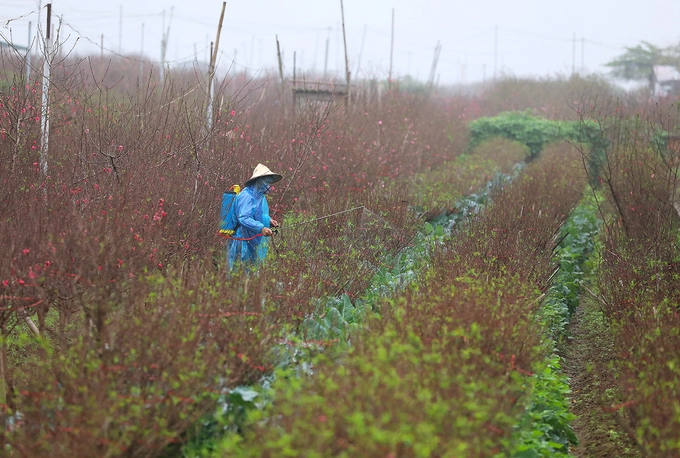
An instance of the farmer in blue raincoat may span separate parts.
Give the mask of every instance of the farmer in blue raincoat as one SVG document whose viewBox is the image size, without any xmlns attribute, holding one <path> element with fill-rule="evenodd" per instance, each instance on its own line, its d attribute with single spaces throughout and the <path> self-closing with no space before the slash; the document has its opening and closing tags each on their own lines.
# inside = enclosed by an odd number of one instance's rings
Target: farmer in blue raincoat
<svg viewBox="0 0 680 458">
<path fill-rule="evenodd" d="M 228 247 L 228 261 L 230 269 L 240 266 L 252 268 L 257 267 L 266 258 L 268 243 L 266 238 L 273 234 L 271 227 L 278 227 L 278 222 L 270 217 L 266 195 L 271 189 L 272 184 L 282 179 L 282 175 L 274 173 L 267 167 L 259 163 L 254 170 L 252 177 L 245 182 L 245 188 L 237 196 L 234 205 L 235 214 L 238 222 L 238 227 Z"/>
</svg>

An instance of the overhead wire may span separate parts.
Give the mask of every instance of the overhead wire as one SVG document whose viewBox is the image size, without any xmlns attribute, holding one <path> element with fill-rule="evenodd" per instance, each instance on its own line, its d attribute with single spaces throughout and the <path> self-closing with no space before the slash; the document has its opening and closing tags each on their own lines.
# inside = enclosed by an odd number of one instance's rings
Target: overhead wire
<svg viewBox="0 0 680 458">
<path fill-rule="evenodd" d="M 96 46 L 96 47 L 104 50 L 111 54 L 127 59 L 138 62 L 147 63 L 160 63 L 160 61 L 149 59 L 141 59 L 122 54 L 93 41 L 92 39 L 84 35 L 68 22 L 64 21 L 62 23 L 67 26 L 81 38 Z M 194 59 L 196 54 L 194 54 L 182 58 L 164 61 L 165 64 L 169 64 L 185 62 Z M 204 47 L 196 53 L 206 51 L 210 47 Z"/>
<path fill-rule="evenodd" d="M 243 21 L 239 22 L 227 23 L 231 30 L 265 30 L 269 32 L 275 27 L 287 30 L 286 34 L 300 34 L 325 32 L 338 26 L 308 26 L 281 24 L 260 24 Z M 401 44 L 396 52 L 400 55 L 418 58 L 430 58 L 432 45 L 419 42 L 398 36 L 396 42 Z M 75 33 L 77 37 L 110 54 L 138 62 L 160 64 L 159 60 L 125 55 L 97 42 L 81 32 L 69 22 L 63 20 L 62 15 L 62 23 Z M 469 51 L 449 47 L 445 42 L 442 48 L 444 52 L 440 62 L 452 65 L 461 65 L 460 61 L 452 61 L 451 56 L 465 54 L 467 60 L 467 55 L 490 55 L 494 51 Z M 549 40 L 565 42 L 574 42 L 573 38 L 562 37 L 538 32 L 503 27 L 498 29 L 519 36 L 531 36 Z M 491 39 L 493 27 L 479 28 L 472 34 L 453 41 L 453 43 L 463 43 L 483 37 Z M 195 15 L 177 10 L 176 19 L 183 22 L 207 26 L 213 25 L 200 19 Z M 195 61 L 198 53 L 205 53 L 210 46 L 203 46 L 199 50 L 187 56 L 164 61 L 169 65 Z M 96 19 L 102 19 L 118 17 L 149 17 L 153 18 L 158 17 L 161 13 L 148 13 L 119 16 L 102 14 L 98 16 L 90 16 Z M 615 50 L 622 47 L 581 37 L 579 41 L 604 48 Z M 261 71 L 261 68 L 256 68 L 237 62 L 235 53 L 230 59 L 231 65 L 249 71 Z M 39 12 L 37 9 L 12 18 L 0 21 L 6 25 Z M 385 39 L 390 35 L 380 29 L 365 27 L 366 32 Z M 504 53 L 520 52 L 507 49 L 508 42 L 506 37 Z M 222 50 L 220 56 L 230 56 Z M 74 10 L 83 14 L 86 10 Z M 412 49 L 405 50 L 403 44 Z M 420 47 L 421 51 L 413 50 Z M 471 64 L 467 61 L 465 65 Z"/>
<path fill-rule="evenodd" d="M 14 22 L 22 19 L 37 13 L 40 11 L 38 10 L 34 10 L 30 12 L 22 14 L 21 16 L 13 17 L 15 18 L 4 19 L 0 20 L 0 22 L 4 23 L 5 28 L 6 27 L 12 22 Z"/>
</svg>

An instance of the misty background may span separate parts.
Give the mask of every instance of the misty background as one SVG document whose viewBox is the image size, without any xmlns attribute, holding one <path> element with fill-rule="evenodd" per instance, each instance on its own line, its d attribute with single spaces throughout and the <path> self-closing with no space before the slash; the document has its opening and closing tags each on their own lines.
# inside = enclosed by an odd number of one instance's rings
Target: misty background
<svg viewBox="0 0 680 458">
<path fill-rule="evenodd" d="M 391 60 L 394 79 L 410 77 L 425 82 L 430 74 L 437 44 L 441 45 L 435 80 L 439 85 L 468 84 L 503 76 L 530 77 L 534 78 L 609 72 L 604 65 L 643 40 L 662 47 L 677 44 L 680 39 L 677 24 L 680 17 L 680 3 L 676 0 L 621 1 L 601 0 L 577 0 L 560 2 L 480 0 L 475 2 L 383 0 L 344 0 L 344 8 L 349 64 L 353 79 L 388 78 Z M 56 0 L 52 2 L 53 25 L 59 26 L 62 50 L 79 56 L 119 54 L 153 62 L 161 62 L 161 41 L 167 36 L 166 61 L 171 68 L 209 60 L 210 44 L 216 36 L 223 1 L 199 0 L 183 3 L 154 0 L 148 1 Z M 276 42 L 279 37 L 285 77 L 292 77 L 294 64 L 297 77 L 344 79 L 345 70 L 340 1 L 228 0 L 219 45 L 218 74 L 236 71 L 254 75 L 278 70 Z M 46 1 L 0 0 L 0 39 L 20 47 L 34 46 L 38 26 L 45 28 Z M 394 47 L 391 57 L 392 14 L 394 13 Z"/>
</svg>

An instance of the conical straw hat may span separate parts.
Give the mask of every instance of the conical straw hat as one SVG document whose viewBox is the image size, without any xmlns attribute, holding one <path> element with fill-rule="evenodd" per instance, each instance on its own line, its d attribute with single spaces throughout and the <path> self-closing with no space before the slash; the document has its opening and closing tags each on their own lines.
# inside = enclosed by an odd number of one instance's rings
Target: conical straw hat
<svg viewBox="0 0 680 458">
<path fill-rule="evenodd" d="M 274 173 L 267 167 L 259 162 L 254 170 L 253 174 L 250 179 L 245 182 L 245 186 L 247 186 L 254 180 L 261 177 L 269 176 L 273 178 L 272 183 L 276 182 L 282 179 L 282 175 Z"/>
</svg>

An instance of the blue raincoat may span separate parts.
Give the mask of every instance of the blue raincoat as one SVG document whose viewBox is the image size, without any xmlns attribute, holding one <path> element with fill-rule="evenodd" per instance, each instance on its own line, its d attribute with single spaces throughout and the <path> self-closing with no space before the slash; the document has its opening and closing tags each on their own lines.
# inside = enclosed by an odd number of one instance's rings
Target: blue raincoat
<svg viewBox="0 0 680 458">
<path fill-rule="evenodd" d="M 243 241 L 231 239 L 227 245 L 229 269 L 233 269 L 236 266 L 240 265 L 244 267 L 257 267 L 267 256 L 268 242 L 267 237 L 256 235 L 261 234 L 263 227 L 270 228 L 270 217 L 268 203 L 265 195 L 269 188 L 268 179 L 257 179 L 251 183 L 236 197 L 234 210 L 238 221 L 238 227 L 233 237 L 237 239 L 241 238 L 252 239 Z"/>
</svg>

